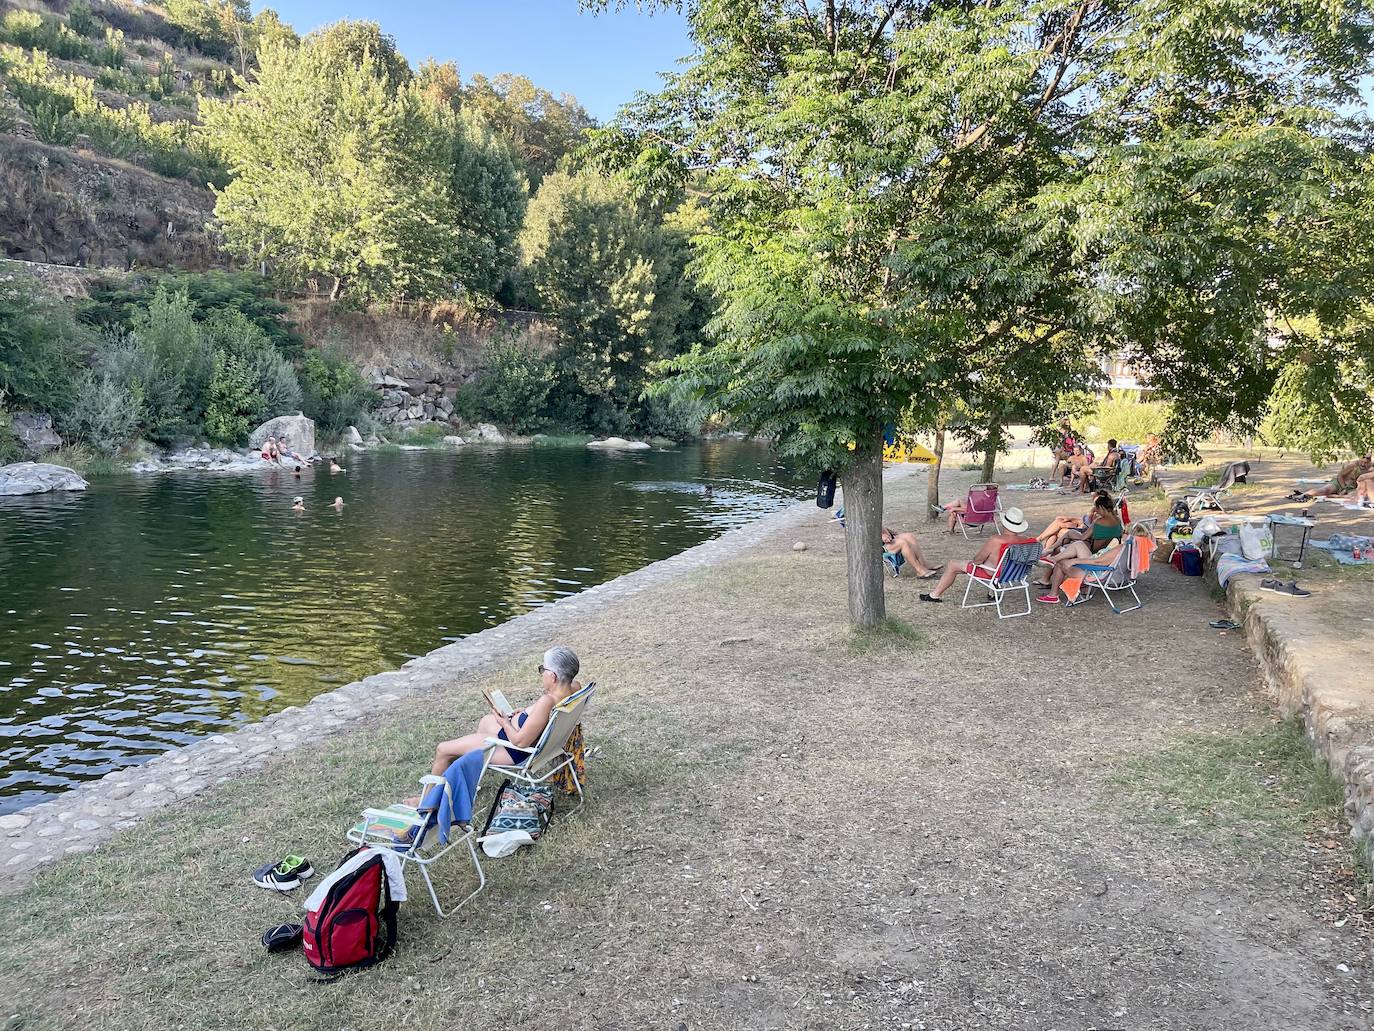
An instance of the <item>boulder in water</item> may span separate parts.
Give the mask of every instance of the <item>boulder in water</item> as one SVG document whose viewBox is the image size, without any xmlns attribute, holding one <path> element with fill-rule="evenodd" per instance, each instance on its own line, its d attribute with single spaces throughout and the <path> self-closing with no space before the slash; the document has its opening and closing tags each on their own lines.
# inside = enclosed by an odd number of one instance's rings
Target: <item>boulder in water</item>
<svg viewBox="0 0 1374 1031">
<path fill-rule="evenodd" d="M 86 480 L 70 468 L 46 463 L 23 462 L 0 467 L 0 496 L 21 496 L 56 491 L 83 491 L 89 486 Z"/>
<path fill-rule="evenodd" d="M 52 416 L 25 411 L 15 411 L 11 419 L 11 428 L 27 452 L 36 457 L 52 451 L 62 446 L 64 440 L 54 431 Z"/>
<path fill-rule="evenodd" d="M 474 440 L 497 443 L 506 441 L 505 437 L 495 425 L 488 423 L 480 423 L 471 428 L 469 437 Z"/>
<path fill-rule="evenodd" d="M 593 448 L 616 450 L 647 450 L 652 448 L 649 444 L 641 441 L 631 441 L 618 436 L 611 436 L 602 440 L 589 442 L 586 446 Z"/>
<path fill-rule="evenodd" d="M 364 442 L 359 430 L 354 426 L 348 426 L 345 431 L 344 436 L 344 442 L 349 445 L 361 446 Z"/>
<path fill-rule="evenodd" d="M 304 458 L 309 459 L 316 453 L 315 424 L 311 419 L 298 412 L 292 415 L 280 416 L 267 421 L 254 430 L 250 437 L 250 445 L 255 449 L 260 449 L 268 436 L 274 436 L 280 441 L 285 441 L 289 448 L 297 452 Z"/>
<path fill-rule="evenodd" d="M 453 447 L 460 447 L 466 445 L 466 441 L 462 436 L 454 435 L 447 435 L 442 438 L 442 441 L 445 445 Z"/>
</svg>

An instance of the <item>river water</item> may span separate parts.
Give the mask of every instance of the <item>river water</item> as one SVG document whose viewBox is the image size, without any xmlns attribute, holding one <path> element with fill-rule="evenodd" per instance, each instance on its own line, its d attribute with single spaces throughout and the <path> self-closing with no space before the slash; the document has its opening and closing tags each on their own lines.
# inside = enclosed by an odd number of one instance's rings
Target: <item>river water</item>
<svg viewBox="0 0 1374 1031">
<path fill-rule="evenodd" d="M 347 473 L 174 474 L 97 480 L 87 492 L 0 500 L 0 814 L 211 733 L 232 729 L 555 600 L 667 557 L 798 498 L 801 485 L 763 447 L 740 442 L 716 442 L 669 451 L 609 453 L 574 447 L 489 448 L 354 455 Z M 290 511 L 296 494 L 305 498 L 304 513 Z"/>
</svg>

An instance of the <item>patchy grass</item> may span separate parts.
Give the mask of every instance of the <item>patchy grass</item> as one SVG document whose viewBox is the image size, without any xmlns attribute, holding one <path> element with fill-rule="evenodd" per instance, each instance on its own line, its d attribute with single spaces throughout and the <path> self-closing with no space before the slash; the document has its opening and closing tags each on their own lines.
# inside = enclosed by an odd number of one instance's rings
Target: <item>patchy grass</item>
<svg viewBox="0 0 1374 1031">
<path fill-rule="evenodd" d="M 40 461 L 73 469 L 87 478 L 101 478 L 113 476 L 125 471 L 124 467 L 112 457 L 98 453 L 83 444 L 67 444 L 42 457 Z"/>
<path fill-rule="evenodd" d="M 847 643 L 849 651 L 856 655 L 873 656 L 898 650 L 906 650 L 924 647 L 928 642 L 927 635 L 923 631 L 904 620 L 889 616 L 876 626 L 868 629 L 851 628 Z"/>
<path fill-rule="evenodd" d="M 1218 842 L 1238 845 L 1257 838 L 1270 843 L 1341 823 L 1344 789 L 1306 739 L 1300 719 L 1294 719 L 1237 733 L 1190 736 L 1154 753 L 1142 755 L 1125 764 L 1111 783 L 1142 801 L 1149 817 L 1165 826 L 1213 836 Z"/>
<path fill-rule="evenodd" d="M 536 435 L 533 439 L 534 446 L 545 447 L 584 447 L 596 437 L 589 434 L 567 433 L 561 433 L 543 434 Z"/>
</svg>

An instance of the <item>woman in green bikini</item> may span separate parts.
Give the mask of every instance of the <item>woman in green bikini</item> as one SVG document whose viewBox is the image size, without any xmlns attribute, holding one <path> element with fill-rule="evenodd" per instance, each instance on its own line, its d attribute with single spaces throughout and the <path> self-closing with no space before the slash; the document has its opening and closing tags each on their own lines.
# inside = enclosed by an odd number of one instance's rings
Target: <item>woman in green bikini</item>
<svg viewBox="0 0 1374 1031">
<path fill-rule="evenodd" d="M 1102 551 L 1124 536 L 1124 527 L 1111 496 L 1103 491 L 1097 495 L 1086 526 L 1080 531 L 1068 531 L 1059 538 L 1061 544 L 1057 549 L 1047 554 L 1042 561 L 1050 565 L 1052 572 L 1062 567 L 1066 569 L 1074 563 L 1083 561 Z"/>
</svg>

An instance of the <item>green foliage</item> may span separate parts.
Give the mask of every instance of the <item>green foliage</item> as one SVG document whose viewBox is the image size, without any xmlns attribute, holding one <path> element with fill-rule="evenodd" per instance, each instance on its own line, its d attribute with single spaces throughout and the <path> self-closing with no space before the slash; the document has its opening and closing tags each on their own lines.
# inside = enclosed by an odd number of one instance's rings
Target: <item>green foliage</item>
<svg viewBox="0 0 1374 1031">
<path fill-rule="evenodd" d="M 1114 389 L 1106 396 L 1100 398 L 1095 407 L 1086 417 L 1087 424 L 1096 428 L 1095 440 L 1115 439 L 1121 442 L 1142 443 L 1150 434 L 1162 434 L 1169 419 L 1168 406 L 1162 403 L 1143 401 L 1132 391 Z"/>
<path fill-rule="evenodd" d="M 683 271 L 685 249 L 679 235 L 652 213 L 640 209 L 624 184 L 591 173 L 547 175 L 529 209 L 520 241 L 524 264 L 521 277 L 533 304 L 557 320 L 562 342 L 557 357 L 560 382 L 560 423 L 621 432 L 630 426 L 651 363 L 674 356 L 688 339 L 690 306 Z"/>
<path fill-rule="evenodd" d="M 257 378 L 255 372 L 247 362 L 236 355 L 218 349 L 213 352 L 213 370 L 208 387 L 204 423 L 205 431 L 212 441 L 236 447 L 246 441 L 250 429 L 260 421 L 265 405 L 265 400 L 257 388 Z"/>
<path fill-rule="evenodd" d="M 104 45 L 98 55 L 100 62 L 111 69 L 123 69 L 125 62 L 126 54 L 123 31 L 107 26 L 104 32 Z"/>
<path fill-rule="evenodd" d="M 144 433 L 158 444 L 171 445 L 191 440 L 203 423 L 208 388 L 215 371 L 214 353 L 195 317 L 195 305 L 186 292 L 158 287 L 145 310 L 137 311 L 131 323 L 131 337 L 123 349 L 116 349 L 114 363 L 124 387 L 139 397 L 144 408 Z"/>
<path fill-rule="evenodd" d="M 66 14 L 68 27 L 75 33 L 81 36 L 89 38 L 94 37 L 99 31 L 100 25 L 87 0 L 72 0 L 67 9 Z"/>
<path fill-rule="evenodd" d="M 1139 367 L 1174 414 L 1173 436 L 1196 439 L 1218 425 L 1254 423 L 1274 379 L 1264 341 L 1272 314 L 1320 309 L 1326 326 L 1350 315 L 1350 298 L 1370 296 L 1369 256 L 1352 255 L 1350 240 L 1369 237 L 1369 208 L 1348 198 L 1362 192 L 1359 127 L 1343 125 L 1369 63 L 1368 29 L 1360 12 L 1309 0 L 1292 5 L 1099 5 L 1086 0 L 1045 5 L 936 3 L 909 17 L 876 0 L 816 8 L 700 0 L 686 5 L 698 51 L 658 96 L 640 100 L 598 146 L 652 195 L 692 180 L 706 190 L 715 226 L 701 237 L 701 269 L 723 298 L 716 345 L 676 364 L 685 385 L 750 429 L 777 435 L 785 450 L 840 469 L 854 457 L 870 461 L 882 426 L 915 405 L 923 427 L 940 424 L 955 403 L 998 420 L 988 398 L 1055 395 L 1081 385 L 1082 362 L 1068 362 L 1058 383 L 1046 350 L 1097 357 L 1108 347 Z M 1001 382 L 994 392 L 985 385 L 994 366 Z"/>
<path fill-rule="evenodd" d="M 62 98 L 54 97 L 41 101 L 31 113 L 31 123 L 37 137 L 43 142 L 60 146 L 70 145 L 74 140 L 78 131 L 78 122 L 72 114 L 70 103 L 62 103 Z"/>
<path fill-rule="evenodd" d="M 175 92 L 177 80 L 177 75 L 174 61 L 170 53 L 164 53 L 161 58 L 155 80 L 158 92 L 154 95 L 159 99 L 169 96 Z"/>
<path fill-rule="evenodd" d="M 1374 448 L 1374 354 L 1368 351 L 1364 357 L 1354 360 L 1312 356 L 1308 361 L 1294 360 L 1285 366 L 1278 377 L 1268 403 L 1268 415 L 1261 429 L 1261 436 L 1271 445 L 1305 452 L 1318 464 L 1329 462 L 1347 451 L 1367 453 Z"/>
<path fill-rule="evenodd" d="M 65 406 L 69 369 L 83 357 L 90 343 L 88 332 L 74 321 L 68 309 L 49 300 L 27 279 L 11 275 L 0 278 L 0 398 L 12 406 L 31 408 L 48 412 L 60 412 Z"/>
<path fill-rule="evenodd" d="M 5 406 L 3 393 L 0 393 L 0 465 L 4 465 L 21 460 L 24 456 L 24 450 L 13 428 L 11 418 Z"/>
<path fill-rule="evenodd" d="M 369 414 L 375 403 L 374 393 L 355 365 L 342 353 L 330 346 L 309 351 L 305 356 L 300 373 L 304 413 L 315 421 L 320 432 L 326 436 L 339 436 L 349 425 L 362 426 L 369 422 Z"/>
<path fill-rule="evenodd" d="M 573 96 L 556 97 L 521 75 L 501 74 L 491 79 L 477 73 L 460 98 L 464 107 L 480 113 L 486 122 L 508 142 L 533 190 L 581 143 L 584 132 L 596 124 Z M 425 82 L 442 97 L 447 91 L 442 84 L 446 77 L 439 66 L 426 72 Z"/>
<path fill-rule="evenodd" d="M 85 445 L 97 454 L 112 455 L 137 434 L 143 421 L 142 403 L 139 396 L 106 374 L 85 368 L 76 376 L 72 384 L 70 405 L 57 421 L 57 429 L 67 442 Z"/>
<path fill-rule="evenodd" d="M 0 42 L 6 42 L 26 49 L 44 52 L 58 58 L 69 60 L 88 60 L 92 55 L 92 49 L 89 43 L 59 18 L 25 10 L 9 10 L 0 24 Z"/>
<path fill-rule="evenodd" d="M 555 383 L 555 371 L 552 362 L 546 357 L 536 354 L 510 339 L 494 341 L 483 354 L 481 371 L 476 386 L 478 414 L 519 433 L 529 433 L 542 426 L 545 403 Z"/>
</svg>

